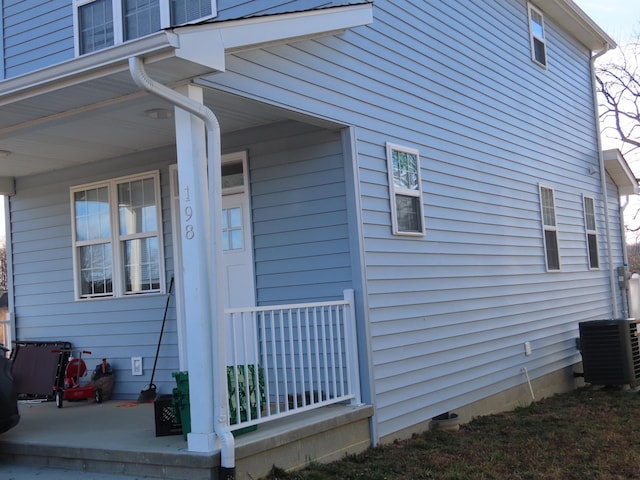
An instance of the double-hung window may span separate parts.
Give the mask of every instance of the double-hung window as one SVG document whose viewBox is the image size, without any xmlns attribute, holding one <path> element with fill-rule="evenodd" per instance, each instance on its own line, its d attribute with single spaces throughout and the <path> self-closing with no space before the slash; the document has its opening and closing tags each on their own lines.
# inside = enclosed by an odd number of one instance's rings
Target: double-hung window
<svg viewBox="0 0 640 480">
<path fill-rule="evenodd" d="M 73 0 L 74 10 L 74 21 L 76 40 L 76 53 L 80 55 L 106 48 L 110 46 L 145 36 L 163 29 L 211 18 L 216 15 L 216 0 Z"/>
<path fill-rule="evenodd" d="M 591 269 L 595 269 L 599 268 L 599 261 L 596 222 L 594 198 L 587 196 L 583 196 L 584 216 L 589 266 Z"/>
<path fill-rule="evenodd" d="M 546 261 L 546 270 L 551 271 L 560 270 L 560 261 L 558 241 L 558 232 L 556 218 L 556 214 L 554 194 L 554 189 L 540 185 L 539 189 L 542 221 L 542 230 L 544 241 L 544 246 Z"/>
<path fill-rule="evenodd" d="M 73 187 L 71 192 L 76 298 L 112 297 L 161 291 L 163 266 L 159 178 L 158 172 L 150 172 L 141 175 L 120 178 L 98 183 Z"/>
<path fill-rule="evenodd" d="M 387 152 L 388 174 L 390 189 L 392 227 L 394 235 L 424 235 L 423 212 L 423 204 L 420 169 L 420 159 L 418 150 L 387 143 L 386 148 Z"/>
<path fill-rule="evenodd" d="M 530 40 L 532 60 L 541 66 L 546 68 L 547 64 L 546 44 L 545 33 L 544 18 L 542 12 L 529 3 L 528 6 L 528 12 L 529 26 Z"/>
</svg>

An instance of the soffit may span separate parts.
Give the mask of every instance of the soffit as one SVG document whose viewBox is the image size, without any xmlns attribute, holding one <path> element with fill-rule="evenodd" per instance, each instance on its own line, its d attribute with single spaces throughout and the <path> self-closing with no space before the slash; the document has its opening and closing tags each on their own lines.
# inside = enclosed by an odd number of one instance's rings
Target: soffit
<svg viewBox="0 0 640 480">
<path fill-rule="evenodd" d="M 597 51 L 603 49 L 607 45 L 611 48 L 616 48 L 616 42 L 607 34 L 582 10 L 571 0 L 534 0 L 532 3 L 542 10 L 546 16 L 551 18 L 571 34 L 592 51 Z"/>
</svg>

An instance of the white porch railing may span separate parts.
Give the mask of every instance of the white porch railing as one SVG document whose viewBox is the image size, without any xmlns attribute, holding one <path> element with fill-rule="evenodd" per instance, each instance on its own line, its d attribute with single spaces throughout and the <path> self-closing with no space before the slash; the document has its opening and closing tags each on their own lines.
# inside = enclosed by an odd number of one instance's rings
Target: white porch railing
<svg viewBox="0 0 640 480">
<path fill-rule="evenodd" d="M 361 403 L 353 294 L 353 290 L 345 290 L 344 300 L 303 304 L 225 309 L 225 317 L 228 321 L 227 356 L 227 375 L 228 381 L 230 429 L 236 430 L 304 411 L 339 402 L 349 402 L 355 405 Z"/>
</svg>

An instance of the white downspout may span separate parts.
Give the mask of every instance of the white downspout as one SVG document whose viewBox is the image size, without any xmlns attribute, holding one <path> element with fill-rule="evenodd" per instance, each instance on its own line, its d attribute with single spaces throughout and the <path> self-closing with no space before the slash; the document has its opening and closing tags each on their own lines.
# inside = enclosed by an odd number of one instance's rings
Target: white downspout
<svg viewBox="0 0 640 480">
<path fill-rule="evenodd" d="M 623 264 L 625 267 L 625 272 L 628 272 L 628 256 L 626 244 L 626 234 L 624 220 L 625 210 L 629 203 L 629 196 L 625 196 L 624 203 L 620 202 L 619 205 L 619 214 L 622 221 L 620 222 L 621 238 L 623 258 Z M 629 297 L 629 282 L 627 281 L 627 288 L 622 289 L 623 299 L 623 314 L 624 318 L 631 318 L 631 309 Z"/>
<path fill-rule="evenodd" d="M 590 63 L 590 67 L 592 79 L 592 95 L 595 118 L 596 134 L 596 138 L 600 171 L 601 188 L 603 196 L 604 212 L 606 232 L 607 254 L 609 266 L 609 278 L 613 317 L 615 319 L 620 318 L 617 300 L 617 289 L 616 276 L 613 264 L 612 245 L 608 207 L 608 194 L 606 182 L 606 172 L 600 134 L 596 80 L 595 67 L 595 61 L 601 56 L 610 50 L 610 44 L 605 44 L 602 50 L 591 56 Z"/>
<path fill-rule="evenodd" d="M 180 108 L 199 118 L 204 122 L 207 134 L 207 165 L 209 214 L 213 220 L 209 222 L 210 234 L 207 251 L 209 267 L 209 286 L 212 321 L 214 326 L 212 334 L 214 339 L 226 339 L 225 330 L 222 291 L 222 269 L 217 267 L 222 266 L 221 223 L 221 171 L 220 126 L 215 114 L 207 107 L 149 78 L 144 69 L 143 59 L 132 56 L 129 60 L 129 68 L 132 78 L 139 87 L 170 102 Z M 228 426 L 226 370 L 226 352 L 224 341 L 218 341 L 214 350 L 215 360 L 212 374 L 214 393 L 213 391 L 214 430 L 220 442 L 221 458 L 220 480 L 235 480 L 235 465 L 234 438 Z"/>
</svg>

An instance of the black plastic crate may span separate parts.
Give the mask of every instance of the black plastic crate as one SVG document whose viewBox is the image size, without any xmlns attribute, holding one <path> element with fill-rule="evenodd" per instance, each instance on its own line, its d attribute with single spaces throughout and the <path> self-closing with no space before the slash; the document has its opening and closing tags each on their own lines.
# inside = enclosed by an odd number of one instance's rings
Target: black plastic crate
<svg viewBox="0 0 640 480">
<path fill-rule="evenodd" d="M 154 401 L 155 424 L 156 432 L 156 436 L 161 436 L 178 435 L 182 434 L 182 427 L 175 417 L 172 405 L 172 395 L 159 395 Z"/>
</svg>

